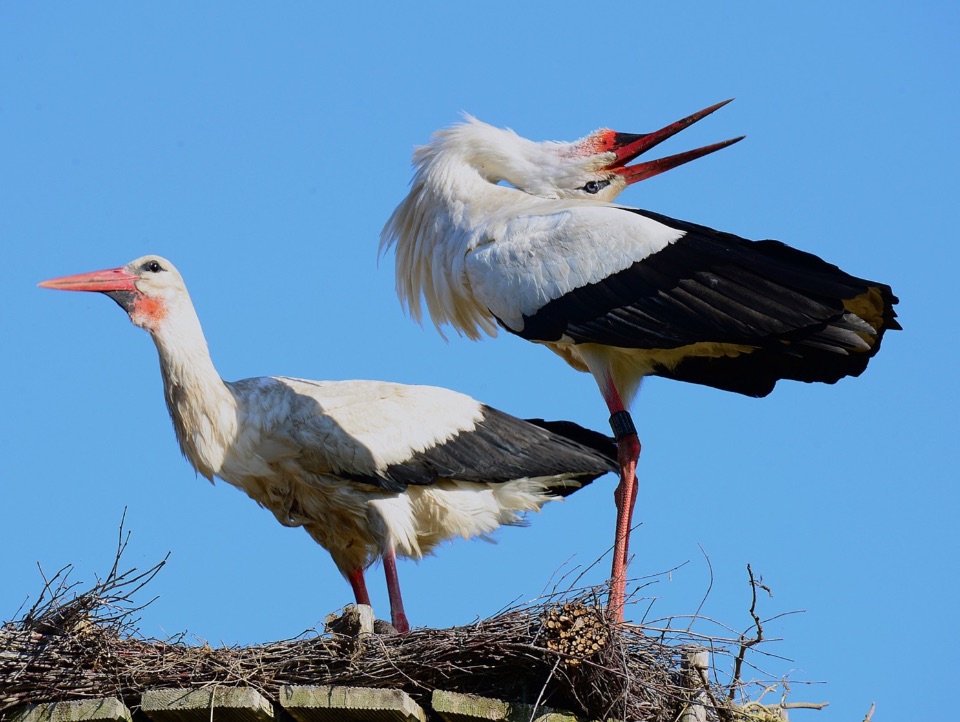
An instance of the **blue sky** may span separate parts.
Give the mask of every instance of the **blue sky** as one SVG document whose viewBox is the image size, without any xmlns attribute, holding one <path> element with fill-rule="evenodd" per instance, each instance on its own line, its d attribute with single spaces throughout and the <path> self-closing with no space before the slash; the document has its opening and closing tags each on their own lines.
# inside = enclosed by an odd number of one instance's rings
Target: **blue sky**
<svg viewBox="0 0 960 722">
<path fill-rule="evenodd" d="M 408 188 L 411 150 L 465 111 L 534 139 L 572 140 L 600 127 L 646 132 L 729 96 L 736 101 L 658 149 L 663 155 L 746 133 L 745 142 L 630 189 L 620 201 L 754 238 L 777 238 L 895 288 L 904 332 L 890 334 L 864 376 L 829 387 L 785 383 L 763 401 L 657 379 L 646 382 L 633 411 L 644 444 L 632 573 L 657 579 L 639 594 L 655 598 L 652 616 L 690 615 L 713 582 L 702 613 L 738 631 L 749 626 L 748 561 L 775 593 L 759 607 L 763 617 L 803 609 L 768 624 L 773 658 L 755 658 L 765 671 L 793 679 L 793 700 L 831 701 L 825 712 L 794 712 L 795 719 L 860 720 L 874 699 L 884 719 L 922 719 L 943 710 L 954 674 L 937 660 L 957 645 L 958 390 L 953 312 L 958 260 L 956 233 L 960 11 L 954 3 L 634 3 L 460 4 L 162 3 L 7 3 L 0 4 L 0 309 L 3 409 L 0 419 L 0 618 L 7 619 L 41 587 L 40 573 L 73 563 L 77 581 L 108 571 L 124 507 L 132 537 L 126 562 L 144 569 L 170 552 L 170 563 L 148 589 L 160 598 L 142 613 L 141 631 L 152 637 L 185 631 L 214 643 L 251 643 L 293 637 L 352 599 L 327 554 L 298 530 L 285 529 L 231 486 L 199 480 L 179 454 L 164 405 L 153 344 L 106 298 L 37 290 L 44 278 L 120 265 L 147 252 L 170 257 L 187 280 L 220 372 L 227 380 L 270 374 L 330 379 L 373 378 L 452 387 L 516 415 L 566 419 L 605 430 L 607 413 L 592 381 L 544 350 L 507 336 L 478 343 L 441 337 L 404 317 L 393 291 L 393 256 L 377 259 L 379 229 Z M 591 565 L 613 540 L 613 476 L 532 518 L 530 528 L 500 530 L 496 544 L 459 542 L 399 571 L 413 625 L 464 624 L 548 588 L 558 570 Z M 388 610 L 381 571 L 373 569 L 369 583 L 379 613 Z M 586 572 L 583 583 L 602 583 L 607 560 Z"/>
</svg>

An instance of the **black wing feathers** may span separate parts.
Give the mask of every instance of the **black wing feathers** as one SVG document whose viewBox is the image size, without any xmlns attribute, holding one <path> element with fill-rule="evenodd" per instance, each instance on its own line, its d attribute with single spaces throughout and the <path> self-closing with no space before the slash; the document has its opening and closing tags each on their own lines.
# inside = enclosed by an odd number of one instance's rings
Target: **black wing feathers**
<svg viewBox="0 0 960 722">
<path fill-rule="evenodd" d="M 844 301 L 866 293 L 871 286 L 885 289 L 888 303 L 896 302 L 887 287 L 851 276 L 812 254 L 799 251 L 777 241 L 751 241 L 702 226 L 635 209 L 627 209 L 686 233 L 675 243 L 594 285 L 579 288 L 548 303 L 528 318 L 520 335 L 533 340 L 554 341 L 565 335 L 577 342 L 592 342 L 628 348 L 669 349 L 700 342 L 753 343 L 825 325 L 844 313 Z"/>
<path fill-rule="evenodd" d="M 412 455 L 407 462 L 390 465 L 378 476 L 349 476 L 352 480 L 376 484 L 390 491 L 403 492 L 408 485 L 428 485 L 443 479 L 482 483 L 500 483 L 528 477 L 572 476 L 566 484 L 558 484 L 554 489 L 556 494 L 565 496 L 604 474 L 618 469 L 615 442 L 607 437 L 569 422 L 525 421 L 487 406 L 483 406 L 483 417 L 472 431 L 462 432 L 446 442 Z"/>
<path fill-rule="evenodd" d="M 655 351 L 677 349 L 704 342 L 742 347 L 738 355 L 709 358 L 690 353 L 676 366 L 655 371 L 659 375 L 753 395 L 766 395 L 778 378 L 833 382 L 844 376 L 859 374 L 878 350 L 884 331 L 899 328 L 893 306 L 898 302 L 888 285 L 854 277 L 817 257 L 774 240 L 754 241 L 643 210 L 624 208 L 624 212 L 637 213 L 684 232 L 684 236 L 658 252 L 597 283 L 577 289 L 549 302 L 525 320 L 520 336 L 537 341 L 569 341 Z"/>
</svg>

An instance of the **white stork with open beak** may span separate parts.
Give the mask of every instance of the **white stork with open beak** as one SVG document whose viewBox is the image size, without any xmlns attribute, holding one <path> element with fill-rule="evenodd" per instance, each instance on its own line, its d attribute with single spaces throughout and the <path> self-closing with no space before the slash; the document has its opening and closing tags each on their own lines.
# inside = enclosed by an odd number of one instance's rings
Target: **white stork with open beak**
<svg viewBox="0 0 960 722">
<path fill-rule="evenodd" d="M 181 276 L 170 262 L 158 256 L 144 256 L 120 268 L 57 278 L 40 283 L 43 288 L 102 292 L 115 300 L 137 325 L 150 332 L 158 349 L 166 401 L 182 452 L 197 472 L 212 482 L 215 476 L 241 489 L 287 526 L 302 526 L 315 541 L 330 552 L 338 568 L 351 585 L 358 604 L 370 604 L 363 571 L 379 557 L 383 560 L 394 626 L 402 632 L 410 629 L 402 604 L 396 566 L 396 556 L 419 558 L 447 539 L 487 535 L 501 525 L 522 523 L 523 514 L 576 490 L 617 467 L 612 439 L 569 422 L 523 421 L 448 389 L 373 381 L 312 381 L 282 377 L 263 377 L 225 383 L 215 371 L 196 313 Z"/>
<path fill-rule="evenodd" d="M 842 377 L 859 375 L 879 349 L 885 330 L 898 328 L 893 307 L 897 301 L 889 286 L 850 275 L 815 256 L 771 240 L 757 242 L 651 212 L 611 203 L 627 186 L 731 144 L 738 138 L 657 160 L 627 165 L 644 152 L 725 104 L 714 105 L 655 132 L 638 135 L 599 130 L 575 142 L 534 142 L 472 118 L 435 134 L 429 144 L 415 150 L 412 189 L 390 217 L 381 235 L 381 252 L 393 246 L 396 253 L 396 288 L 403 306 L 419 322 L 423 300 L 438 329 L 448 325 L 471 339 L 495 334 L 498 325 L 523 338 L 548 346 L 575 368 L 593 374 L 611 414 L 611 424 L 619 444 L 621 480 L 615 495 L 618 512 L 609 603 L 611 616 L 621 620 L 640 444 L 628 408 L 644 376 L 656 375 L 759 397 L 768 394 L 779 379 L 834 383 Z"/>
</svg>

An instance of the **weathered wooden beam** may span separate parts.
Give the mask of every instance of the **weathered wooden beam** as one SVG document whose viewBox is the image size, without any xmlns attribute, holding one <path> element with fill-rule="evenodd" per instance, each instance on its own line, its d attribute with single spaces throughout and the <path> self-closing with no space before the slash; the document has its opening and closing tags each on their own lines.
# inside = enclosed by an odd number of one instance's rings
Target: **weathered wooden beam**
<svg viewBox="0 0 960 722">
<path fill-rule="evenodd" d="M 29 705 L 13 713 L 10 722 L 132 722 L 131 711 L 116 697 L 84 700 L 55 702 Z"/>
<path fill-rule="evenodd" d="M 199 689 L 159 689 L 146 691 L 142 696 L 141 710 L 155 722 L 210 722 L 211 717 L 218 722 L 274 722 L 275 716 L 272 703 L 252 688 L 222 687 L 211 687 Z"/>
<path fill-rule="evenodd" d="M 280 705 L 299 722 L 426 722 L 426 712 L 403 690 L 323 685 L 325 686 L 285 686 L 281 688 Z"/>
<path fill-rule="evenodd" d="M 510 704 L 497 699 L 469 694 L 435 690 L 432 695 L 431 704 L 434 710 L 447 722 L 472 722 L 476 721 L 505 722 L 510 718 L 511 708 Z"/>
<path fill-rule="evenodd" d="M 567 712 L 560 712 L 542 707 L 536 710 L 530 705 L 512 704 L 497 699 L 475 695 L 436 690 L 432 694 L 431 704 L 434 710 L 447 722 L 580 722 L 576 716 Z"/>
</svg>

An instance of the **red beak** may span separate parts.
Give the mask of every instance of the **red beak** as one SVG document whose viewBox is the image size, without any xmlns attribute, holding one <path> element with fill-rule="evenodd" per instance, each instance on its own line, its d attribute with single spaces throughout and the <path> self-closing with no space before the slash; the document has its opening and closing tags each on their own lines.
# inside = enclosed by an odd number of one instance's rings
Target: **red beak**
<svg viewBox="0 0 960 722">
<path fill-rule="evenodd" d="M 129 291 L 133 292 L 137 290 L 135 284 L 137 277 L 123 267 L 61 277 L 44 281 L 38 284 L 40 287 L 60 290 L 105 292 L 118 291 Z"/>
<path fill-rule="evenodd" d="M 745 135 L 689 151 L 627 167 L 626 164 L 657 145 L 732 101 L 728 99 L 690 115 L 654 132 L 646 134 L 632 134 L 610 131 L 608 136 L 604 138 L 604 150 L 616 153 L 616 160 L 607 167 L 621 175 L 628 185 L 649 178 L 733 144 L 743 139 Z"/>
</svg>

